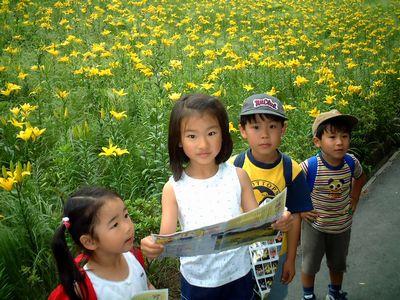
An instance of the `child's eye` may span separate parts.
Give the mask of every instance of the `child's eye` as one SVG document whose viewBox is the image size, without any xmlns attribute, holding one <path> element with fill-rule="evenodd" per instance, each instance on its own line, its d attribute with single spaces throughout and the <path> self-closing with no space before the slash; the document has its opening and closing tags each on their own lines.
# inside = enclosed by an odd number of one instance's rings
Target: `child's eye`
<svg viewBox="0 0 400 300">
<path fill-rule="evenodd" d="M 270 129 L 275 129 L 277 127 L 276 124 L 271 124 L 270 127 Z"/>
<path fill-rule="evenodd" d="M 127 218 L 129 218 L 129 214 L 127 212 L 124 217 Z"/>
<path fill-rule="evenodd" d="M 191 134 L 186 136 L 188 137 L 186 138 L 193 139 L 195 138 L 195 135 Z"/>
<path fill-rule="evenodd" d="M 212 131 L 207 134 L 210 136 L 212 136 L 216 134 L 216 132 L 214 131 Z"/>
<path fill-rule="evenodd" d="M 256 130 L 260 128 L 259 127 L 258 125 L 253 125 L 252 128 Z"/>
<path fill-rule="evenodd" d="M 114 228 L 118 227 L 119 223 L 117 221 L 115 224 L 114 223 L 112 227 Z"/>
</svg>

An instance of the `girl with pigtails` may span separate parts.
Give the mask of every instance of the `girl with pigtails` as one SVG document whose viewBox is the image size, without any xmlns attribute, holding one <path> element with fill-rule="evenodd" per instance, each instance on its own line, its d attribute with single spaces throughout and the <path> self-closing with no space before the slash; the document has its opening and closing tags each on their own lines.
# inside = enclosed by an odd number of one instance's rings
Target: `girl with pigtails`
<svg viewBox="0 0 400 300">
<path fill-rule="evenodd" d="M 154 288 L 147 279 L 145 271 L 143 267 L 144 261 L 139 249 L 133 248 L 134 234 L 134 224 L 130 218 L 126 207 L 120 196 L 116 193 L 103 188 L 95 187 L 90 187 L 81 189 L 69 197 L 65 205 L 64 214 L 61 225 L 57 229 L 53 238 L 52 249 L 59 275 L 60 284 L 49 296 L 49 300 L 74 299 L 130 299 L 136 294 Z M 74 259 L 67 242 L 68 235 L 81 251 L 79 255 Z"/>
</svg>

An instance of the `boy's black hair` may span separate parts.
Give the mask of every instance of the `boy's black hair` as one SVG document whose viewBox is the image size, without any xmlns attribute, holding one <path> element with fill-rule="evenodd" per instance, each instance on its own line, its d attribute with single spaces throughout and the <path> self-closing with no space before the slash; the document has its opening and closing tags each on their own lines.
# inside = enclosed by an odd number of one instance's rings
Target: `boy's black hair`
<svg viewBox="0 0 400 300">
<path fill-rule="evenodd" d="M 349 122 L 344 119 L 340 118 L 333 118 L 325 121 L 320 124 L 317 129 L 315 135 L 318 139 L 321 139 L 323 134 L 327 132 L 341 132 L 348 133 L 350 136 L 353 127 Z"/>
<path fill-rule="evenodd" d="M 103 206 L 105 202 L 111 199 L 122 199 L 117 193 L 101 187 L 84 187 L 70 196 L 66 202 L 64 208 L 64 217 L 68 217 L 68 228 L 63 223 L 58 227 L 53 237 L 52 244 L 52 249 L 54 257 L 56 261 L 60 282 L 69 298 L 70 299 L 84 299 L 88 292 L 84 282 L 84 276 L 79 270 L 69 249 L 65 234 L 67 230 L 75 244 L 84 252 L 90 252 L 85 249 L 80 241 L 81 236 L 87 234 L 94 236 L 94 225 L 97 221 L 98 210 Z M 79 286 L 84 288 L 84 290 L 76 291 Z"/>
<path fill-rule="evenodd" d="M 240 125 L 244 128 L 247 123 L 255 123 L 256 121 L 256 115 L 260 115 L 259 116 L 262 120 L 269 119 L 281 123 L 283 128 L 285 121 L 285 119 L 281 117 L 269 114 L 251 114 L 249 115 L 241 115 L 240 118 Z"/>
<path fill-rule="evenodd" d="M 177 181 L 181 178 L 185 163 L 189 162 L 189 159 L 184 152 L 182 147 L 180 146 L 181 140 L 181 123 L 184 118 L 192 115 L 195 113 L 203 114 L 204 113 L 208 113 L 217 118 L 222 134 L 222 144 L 221 149 L 215 159 L 216 164 L 219 164 L 228 160 L 233 150 L 233 143 L 229 131 L 229 125 L 228 116 L 225 108 L 221 102 L 215 97 L 202 94 L 183 95 L 175 104 L 171 112 L 169 124 L 168 145 L 170 164 L 174 179 Z"/>
</svg>

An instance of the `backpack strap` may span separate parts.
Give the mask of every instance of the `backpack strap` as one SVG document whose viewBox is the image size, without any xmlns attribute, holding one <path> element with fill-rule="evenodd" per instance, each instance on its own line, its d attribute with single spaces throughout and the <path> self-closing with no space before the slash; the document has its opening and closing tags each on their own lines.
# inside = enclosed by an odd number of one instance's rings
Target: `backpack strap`
<svg viewBox="0 0 400 300">
<path fill-rule="evenodd" d="M 355 162 L 353 158 L 348 154 L 345 154 L 344 159 L 347 164 L 349 167 L 350 168 L 352 177 L 354 177 L 355 166 Z"/>
<path fill-rule="evenodd" d="M 142 266 L 144 270 L 146 268 L 145 266 L 145 262 L 141 249 L 138 247 L 134 246 L 130 251 L 135 257 Z"/>
<path fill-rule="evenodd" d="M 82 262 L 87 260 L 88 256 L 85 254 L 80 253 L 75 259 L 75 263 L 84 278 L 84 282 L 78 285 L 79 289 L 78 289 L 81 294 L 83 294 L 83 299 L 92 300 L 97 300 L 97 296 L 89 277 L 86 272 L 80 265 Z M 48 297 L 48 300 L 68 300 L 70 299 L 66 293 L 63 286 L 60 283 L 50 294 Z"/>
<path fill-rule="evenodd" d="M 290 186 L 292 183 L 292 162 L 290 157 L 283 153 L 282 152 L 283 168 L 284 176 L 286 184 L 286 187 Z"/>
<path fill-rule="evenodd" d="M 310 191 L 312 191 L 314 186 L 315 180 L 317 173 L 318 163 L 317 156 L 313 156 L 308 159 L 307 160 L 308 169 L 307 170 L 307 183 L 309 187 Z"/>
<path fill-rule="evenodd" d="M 242 168 L 244 164 L 246 153 L 247 152 L 242 152 L 238 154 L 235 159 L 233 163 L 236 167 Z"/>
</svg>

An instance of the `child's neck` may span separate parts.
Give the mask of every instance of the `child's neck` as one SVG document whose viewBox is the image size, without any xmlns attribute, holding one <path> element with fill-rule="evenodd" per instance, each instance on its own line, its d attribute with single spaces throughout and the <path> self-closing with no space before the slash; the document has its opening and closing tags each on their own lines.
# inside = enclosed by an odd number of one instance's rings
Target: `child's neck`
<svg viewBox="0 0 400 300">
<path fill-rule="evenodd" d="M 219 169 L 219 165 L 214 163 L 215 164 L 209 165 L 200 165 L 189 163 L 185 170 L 185 173 L 189 176 L 196 179 L 206 179 L 211 177 L 215 175 Z"/>
<path fill-rule="evenodd" d="M 267 155 L 259 155 L 259 154 L 252 151 L 252 154 L 255 160 L 265 164 L 272 164 L 276 162 L 278 160 L 279 156 L 279 152 L 277 150 Z"/>
<path fill-rule="evenodd" d="M 120 281 L 125 279 L 129 274 L 129 269 L 126 260 L 122 254 L 110 254 L 100 253 L 94 252 L 91 256 L 88 263 L 88 268 L 98 276 L 104 279 L 115 281 Z"/>
<path fill-rule="evenodd" d="M 343 158 L 339 159 L 337 159 L 327 156 L 321 149 L 320 153 L 322 157 L 329 165 L 333 167 L 337 167 L 343 164 Z"/>
</svg>

